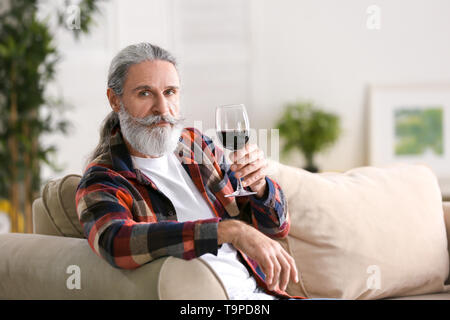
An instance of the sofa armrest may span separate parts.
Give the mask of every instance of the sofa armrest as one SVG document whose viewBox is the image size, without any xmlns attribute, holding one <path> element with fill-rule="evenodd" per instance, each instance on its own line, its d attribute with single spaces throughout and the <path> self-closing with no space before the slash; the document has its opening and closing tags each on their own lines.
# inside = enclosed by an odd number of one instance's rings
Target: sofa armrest
<svg viewBox="0 0 450 320">
<path fill-rule="evenodd" d="M 448 245 L 449 257 L 450 260 L 450 202 L 446 201 L 443 202 L 444 216 L 445 223 L 446 229 Z M 450 269 L 449 271 L 449 276 L 446 281 L 445 284 L 450 285 Z"/>
<path fill-rule="evenodd" d="M 33 226 L 33 233 L 36 234 L 49 235 L 60 236 L 64 236 L 58 228 L 55 223 L 51 218 L 44 204 L 42 197 L 35 199 L 32 204 Z"/>
<path fill-rule="evenodd" d="M 0 299 L 181 299 L 228 299 L 223 286 L 215 274 L 199 258 L 188 261 L 172 257 L 163 257 L 134 270 L 127 270 L 114 268 L 93 252 L 85 239 L 33 234 L 0 234 Z M 79 269 L 80 288 L 69 288 Z"/>
</svg>

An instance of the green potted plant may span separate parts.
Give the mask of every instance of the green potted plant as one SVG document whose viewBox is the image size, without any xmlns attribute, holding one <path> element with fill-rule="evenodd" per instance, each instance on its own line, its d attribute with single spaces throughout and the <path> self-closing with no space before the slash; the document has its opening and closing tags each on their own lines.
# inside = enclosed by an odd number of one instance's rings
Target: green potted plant
<svg viewBox="0 0 450 320">
<path fill-rule="evenodd" d="M 0 199 L 6 199 L 10 205 L 11 225 L 11 232 L 32 232 L 32 202 L 39 194 L 41 187 L 41 166 L 45 163 L 57 171 L 61 169 L 48 157 L 57 151 L 54 145 L 44 146 L 40 138 L 46 134 L 66 134 L 70 122 L 58 116 L 67 108 L 67 103 L 46 93 L 47 85 L 55 80 L 55 69 L 61 57 L 55 43 L 55 34 L 58 28 L 63 28 L 70 32 L 77 40 L 81 34 L 86 34 L 94 23 L 93 15 L 99 11 L 98 0 L 81 0 L 76 4 L 80 14 L 79 28 L 68 29 L 66 22 L 71 1 L 65 0 L 56 11 L 52 10 L 47 18 L 39 18 L 38 7 L 42 2 L 35 0 L 9 0 L 0 2 L 0 171 Z M 58 22 L 56 26 L 50 25 L 52 15 L 56 15 Z M 21 220 L 25 221 L 26 228 L 21 227 Z"/>
<path fill-rule="evenodd" d="M 282 156 L 286 157 L 291 152 L 297 150 L 302 153 L 306 161 L 306 165 L 304 169 L 314 173 L 320 171 L 314 161 L 314 156 L 332 145 L 338 138 L 341 132 L 340 119 L 337 115 L 321 110 L 314 103 L 299 101 L 300 102 L 289 103 L 285 106 L 285 110 L 276 125 L 283 143 L 282 150 Z"/>
</svg>

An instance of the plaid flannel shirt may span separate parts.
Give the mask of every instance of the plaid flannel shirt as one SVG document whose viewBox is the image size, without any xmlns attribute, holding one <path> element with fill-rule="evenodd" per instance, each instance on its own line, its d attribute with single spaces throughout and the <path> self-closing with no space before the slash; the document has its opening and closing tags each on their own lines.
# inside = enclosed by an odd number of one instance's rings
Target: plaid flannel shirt
<svg viewBox="0 0 450 320">
<path fill-rule="evenodd" d="M 253 196 L 245 197 L 223 197 L 236 189 L 237 180 L 226 161 L 223 151 L 215 145 L 210 138 L 193 128 L 185 128 L 180 137 L 175 154 L 214 213 L 214 218 L 183 222 L 177 222 L 177 215 L 172 203 L 157 187 L 152 181 L 133 165 L 132 159 L 122 137 L 119 123 L 111 131 L 109 151 L 97 157 L 86 168 L 77 189 L 76 196 L 77 212 L 86 237 L 93 251 L 114 267 L 128 269 L 134 269 L 162 256 L 172 256 L 188 260 L 209 253 L 217 255 L 218 249 L 217 231 L 219 221 L 227 219 L 240 219 L 250 224 L 268 236 L 274 238 L 287 236 L 290 226 L 286 200 L 280 187 L 274 180 L 266 176 L 267 190 L 263 200 Z M 258 284 L 264 288 L 267 293 L 285 297 L 290 297 L 283 291 L 269 291 L 264 281 L 265 276 L 256 262 L 238 250 L 242 258 L 253 273 Z"/>
</svg>

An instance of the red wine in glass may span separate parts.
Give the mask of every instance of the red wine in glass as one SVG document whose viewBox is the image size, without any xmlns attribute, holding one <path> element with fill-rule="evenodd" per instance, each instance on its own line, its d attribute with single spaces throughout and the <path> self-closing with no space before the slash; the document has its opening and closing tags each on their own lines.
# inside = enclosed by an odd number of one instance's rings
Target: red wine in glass
<svg viewBox="0 0 450 320">
<path fill-rule="evenodd" d="M 228 150 L 235 151 L 244 148 L 249 139 L 249 124 L 247 112 L 245 107 L 242 103 L 237 105 L 229 105 L 217 107 L 216 112 L 216 125 L 217 135 L 223 146 Z M 231 194 L 225 195 L 225 197 L 246 196 L 256 194 L 256 192 L 247 191 L 242 187 L 241 178 L 238 179 L 237 190 Z"/>
<path fill-rule="evenodd" d="M 244 147 L 247 142 L 248 142 L 249 138 L 249 132 L 246 130 L 222 130 L 224 131 L 220 131 L 218 135 L 221 142 L 224 147 L 225 148 L 232 151 L 236 151 Z"/>
</svg>

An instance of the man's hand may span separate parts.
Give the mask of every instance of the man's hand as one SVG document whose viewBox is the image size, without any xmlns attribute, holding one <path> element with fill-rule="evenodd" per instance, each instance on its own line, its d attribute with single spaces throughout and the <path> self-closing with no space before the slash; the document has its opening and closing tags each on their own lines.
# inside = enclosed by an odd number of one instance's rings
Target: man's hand
<svg viewBox="0 0 450 320">
<path fill-rule="evenodd" d="M 226 220 L 219 223 L 218 234 L 218 240 L 219 244 L 226 243 L 232 243 L 235 248 L 239 249 L 251 258 L 257 262 L 266 276 L 265 280 L 269 290 L 279 289 L 285 291 L 290 279 L 296 283 L 298 282 L 298 274 L 294 259 L 285 251 L 279 243 L 271 239 L 253 227 L 238 220 Z"/>
<path fill-rule="evenodd" d="M 266 187 L 266 180 L 265 180 L 267 164 L 263 151 L 255 144 L 246 144 L 245 147 L 230 154 L 230 159 L 233 163 L 230 168 L 235 174 L 236 178 L 243 178 L 242 183 L 243 187 L 249 186 L 252 191 L 257 192 L 256 196 L 261 199 L 264 195 Z"/>
</svg>

